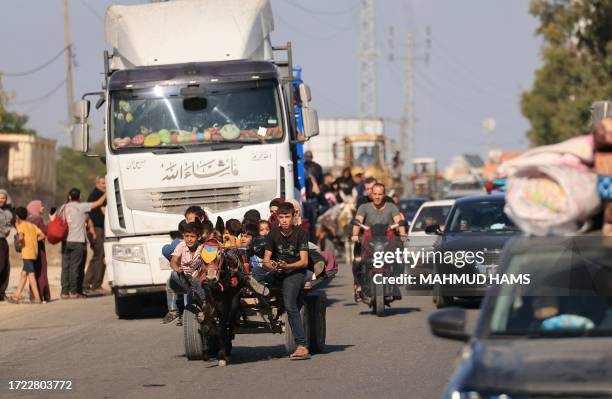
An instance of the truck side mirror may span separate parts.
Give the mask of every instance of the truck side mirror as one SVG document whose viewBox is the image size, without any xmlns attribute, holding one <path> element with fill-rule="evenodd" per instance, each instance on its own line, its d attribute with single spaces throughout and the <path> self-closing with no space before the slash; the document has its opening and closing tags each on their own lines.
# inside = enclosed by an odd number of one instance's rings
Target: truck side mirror
<svg viewBox="0 0 612 399">
<path fill-rule="evenodd" d="M 311 101 L 311 93 L 310 88 L 307 84 L 303 83 L 302 83 L 300 84 L 299 85 L 299 90 L 300 102 L 301 100 L 303 106 L 308 106 L 310 101 Z"/>
<path fill-rule="evenodd" d="M 83 99 L 79 101 L 79 109 L 80 121 L 78 122 L 82 122 L 88 118 L 90 111 L 90 101 L 88 100 Z"/>
<path fill-rule="evenodd" d="M 304 132 L 303 132 L 306 139 L 319 135 L 319 127 L 318 116 L 317 112 L 314 108 L 307 106 L 302 108 Z"/>
<path fill-rule="evenodd" d="M 89 149 L 89 131 L 88 118 L 90 110 L 90 102 L 84 99 L 79 101 L 78 115 L 71 133 L 71 146 L 74 150 L 86 153 Z"/>
<path fill-rule="evenodd" d="M 85 153 L 89 152 L 89 126 L 86 119 L 85 123 L 76 123 L 72 132 L 71 137 L 71 146 L 73 150 L 79 151 Z"/>
</svg>

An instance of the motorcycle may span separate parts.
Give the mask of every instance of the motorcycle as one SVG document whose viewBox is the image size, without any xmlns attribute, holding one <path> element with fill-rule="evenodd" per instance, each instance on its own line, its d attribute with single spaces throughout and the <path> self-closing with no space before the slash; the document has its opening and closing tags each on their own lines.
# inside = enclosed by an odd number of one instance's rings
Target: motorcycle
<svg viewBox="0 0 612 399">
<path fill-rule="evenodd" d="M 397 284 L 390 284 L 382 277 L 398 277 L 403 271 L 403 265 L 395 260 L 391 263 L 384 262 L 384 253 L 389 252 L 395 253 L 396 249 L 402 247 L 401 239 L 394 232 L 401 226 L 405 226 L 405 221 L 391 225 L 377 224 L 369 227 L 354 219 L 351 224 L 364 230 L 360 241 L 361 247 L 358 254 L 353 261 L 353 270 L 357 271 L 357 281 L 361 288 L 360 294 L 362 301 L 370 307 L 373 313 L 380 317 L 384 316 L 386 307 L 390 306 L 390 302 L 402 298 Z M 378 258 L 374 257 L 376 252 L 381 254 Z"/>
</svg>

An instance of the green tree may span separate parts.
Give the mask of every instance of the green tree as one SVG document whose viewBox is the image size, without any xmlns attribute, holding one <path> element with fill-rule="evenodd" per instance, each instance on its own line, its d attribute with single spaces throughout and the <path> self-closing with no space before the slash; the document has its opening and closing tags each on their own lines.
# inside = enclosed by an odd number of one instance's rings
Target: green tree
<svg viewBox="0 0 612 399">
<path fill-rule="evenodd" d="M 545 40 L 541 55 L 543 65 L 536 73 L 532 89 L 528 92 L 523 93 L 521 106 L 523 114 L 530 120 L 531 127 L 527 134 L 532 145 L 539 145 L 555 143 L 583 133 L 588 130 L 589 124 L 591 103 L 596 100 L 612 98 L 612 8 L 612 0 L 531 0 L 530 13 L 539 19 L 540 25 L 536 32 Z"/>
<path fill-rule="evenodd" d="M 14 112 L 8 111 L 7 108 L 9 101 L 9 96 L 4 92 L 1 80 L 1 74 L 0 77 L 0 133 L 13 133 L 36 134 L 34 130 L 25 127 L 29 117 Z"/>
<path fill-rule="evenodd" d="M 58 153 L 58 160 L 56 166 L 57 189 L 56 192 L 56 203 L 59 204 L 65 202 L 67 193 L 71 188 L 75 187 L 81 190 L 81 199 L 85 200 L 90 192 L 93 188 L 96 176 L 100 176 L 105 175 L 106 171 L 105 165 L 101 162 L 100 158 L 86 157 L 80 152 L 67 147 L 60 147 Z M 104 143 L 102 141 L 93 145 L 92 152 L 99 154 L 104 154 Z"/>
</svg>

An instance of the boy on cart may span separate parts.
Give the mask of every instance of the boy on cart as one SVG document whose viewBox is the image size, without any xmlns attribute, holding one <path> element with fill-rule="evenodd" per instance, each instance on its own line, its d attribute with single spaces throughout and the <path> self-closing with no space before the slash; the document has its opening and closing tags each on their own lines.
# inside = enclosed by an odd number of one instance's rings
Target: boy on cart
<svg viewBox="0 0 612 399">
<path fill-rule="evenodd" d="M 293 205 L 287 201 L 278 205 L 277 215 L 279 226 L 272 228 L 267 238 L 263 263 L 265 268 L 271 271 L 266 279 L 272 284 L 282 287 L 283 302 L 294 337 L 296 348 L 295 352 L 290 355 L 290 360 L 299 360 L 311 358 L 306 343 L 306 338 L 304 328 L 299 309 L 298 302 L 300 292 L 303 287 L 308 264 L 308 236 L 306 232 L 298 227 L 294 226 L 294 217 L 295 211 Z"/>
</svg>

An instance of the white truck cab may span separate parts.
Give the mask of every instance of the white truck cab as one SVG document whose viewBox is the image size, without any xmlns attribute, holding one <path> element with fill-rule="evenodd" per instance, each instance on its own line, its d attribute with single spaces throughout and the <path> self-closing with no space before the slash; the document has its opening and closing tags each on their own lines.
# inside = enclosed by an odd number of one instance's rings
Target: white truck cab
<svg viewBox="0 0 612 399">
<path fill-rule="evenodd" d="M 136 299 L 143 295 L 163 292 L 171 268 L 161 252 L 162 246 L 170 242 L 169 232 L 176 230 L 186 208 L 192 205 L 201 205 L 213 222 L 217 216 L 241 219 L 246 210 L 255 209 L 268 216 L 268 202 L 275 197 L 294 198 L 299 184 L 297 180 L 299 157 L 297 149 L 308 137 L 318 134 L 317 112 L 309 107 L 310 91 L 304 83 L 295 90 L 291 61 L 291 47 L 274 48 L 270 45 L 269 34 L 273 28 L 271 9 L 267 0 L 221 1 L 193 0 L 129 6 L 110 6 L 106 14 L 106 39 L 113 48 L 113 56 L 107 56 L 105 90 L 97 94 L 105 114 L 105 160 L 107 168 L 106 264 L 116 301 L 116 312 L 119 317 L 129 317 L 138 307 Z M 87 152 L 89 101 L 83 99 L 72 146 Z M 287 50 L 287 60 L 278 62 L 272 59 L 273 50 Z M 303 117 L 303 127 L 299 130 L 294 118 L 297 105 Z"/>
</svg>

